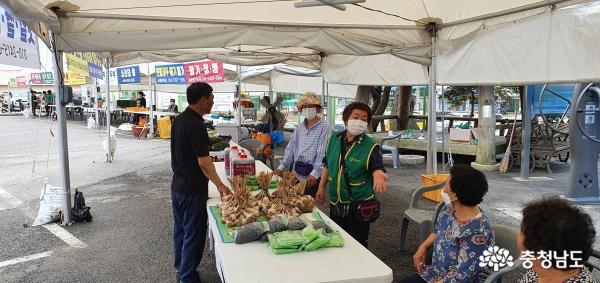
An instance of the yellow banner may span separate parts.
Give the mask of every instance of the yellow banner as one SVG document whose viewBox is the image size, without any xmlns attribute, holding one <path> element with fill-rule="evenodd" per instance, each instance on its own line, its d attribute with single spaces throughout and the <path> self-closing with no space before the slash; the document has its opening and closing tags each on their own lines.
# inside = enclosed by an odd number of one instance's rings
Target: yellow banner
<svg viewBox="0 0 600 283">
<path fill-rule="evenodd" d="M 86 76 L 89 74 L 89 70 L 88 63 L 83 59 L 72 54 L 66 54 L 67 62 L 67 69 L 71 72 Z"/>
<path fill-rule="evenodd" d="M 86 76 L 78 73 L 68 72 L 66 72 L 64 76 L 64 84 L 67 85 L 81 85 L 86 83 Z"/>
</svg>

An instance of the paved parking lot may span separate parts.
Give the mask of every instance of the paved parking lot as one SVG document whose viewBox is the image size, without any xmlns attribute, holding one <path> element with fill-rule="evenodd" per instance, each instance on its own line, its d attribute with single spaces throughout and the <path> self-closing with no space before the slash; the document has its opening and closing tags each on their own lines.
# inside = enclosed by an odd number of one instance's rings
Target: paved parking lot
<svg viewBox="0 0 600 283">
<path fill-rule="evenodd" d="M 2 116 L 0 120 L 0 248 L 0 282 L 125 282 L 132 281 L 155 282 L 174 282 L 171 251 L 171 212 L 169 188 L 171 175 L 169 141 L 161 140 L 138 140 L 127 134 L 118 134 L 115 162 L 107 165 L 101 144 L 106 131 L 87 129 L 82 121 L 69 121 L 68 127 L 72 190 L 78 189 L 83 191 L 94 218 L 93 222 L 64 227 L 54 224 L 37 227 L 30 226 L 37 212 L 37 201 L 45 177 L 52 185 L 60 185 L 56 139 L 49 133 L 56 130 L 56 126 L 45 119 L 41 120 Z M 408 251 L 400 251 L 398 241 L 402 213 L 407 207 L 413 190 L 418 187 L 420 174 L 424 172 L 424 166 L 401 165 L 398 169 L 390 169 L 390 191 L 381 197 L 383 207 L 382 216 L 372 227 L 369 249 L 394 270 L 394 277 L 399 278 L 412 272 L 412 250 L 418 245 L 414 225 L 409 228 Z M 520 210 L 524 202 L 548 195 L 562 194 L 569 165 L 554 164 L 555 174 L 548 176 L 545 170 L 535 171 L 533 177 L 546 177 L 539 181 L 517 182 L 513 178 L 519 175 L 517 171 L 506 174 L 488 173 L 490 191 L 481 207 L 492 222 L 518 227 Z M 200 274 L 206 282 L 218 282 L 218 276 L 214 266 L 214 256 L 207 250 L 200 267 Z M 588 206 L 586 208 L 600 228 L 600 208 Z M 595 246 L 600 247 L 600 234 Z M 277 154 L 282 155 L 280 147 Z"/>
</svg>

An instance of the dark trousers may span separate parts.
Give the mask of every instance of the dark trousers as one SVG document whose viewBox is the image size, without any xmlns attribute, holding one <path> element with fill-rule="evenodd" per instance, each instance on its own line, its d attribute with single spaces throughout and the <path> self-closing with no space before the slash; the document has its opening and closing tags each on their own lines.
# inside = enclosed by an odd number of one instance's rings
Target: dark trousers
<svg viewBox="0 0 600 283">
<path fill-rule="evenodd" d="M 206 208 L 207 197 L 200 195 L 188 195 L 172 191 L 172 203 L 174 219 L 173 235 L 174 257 L 174 266 L 177 271 L 178 278 L 183 282 L 200 282 L 200 277 L 196 270 L 201 261 L 204 249 L 208 225 L 207 223 L 208 219 Z"/>
<path fill-rule="evenodd" d="M 366 223 L 358 222 L 354 221 L 351 216 L 344 217 L 334 216 L 330 214 L 330 218 L 343 229 L 348 233 L 357 241 L 365 247 L 368 247 L 368 239 L 370 227 L 370 223 Z"/>
<path fill-rule="evenodd" d="M 313 186 L 306 186 L 304 191 L 304 195 L 309 195 L 315 199 L 316 193 L 318 190 L 319 185 L 321 178 L 318 178 Z"/>
<path fill-rule="evenodd" d="M 414 274 L 408 276 L 401 279 L 400 279 L 399 283 L 427 283 L 421 276 L 416 273 L 412 273 Z"/>
</svg>

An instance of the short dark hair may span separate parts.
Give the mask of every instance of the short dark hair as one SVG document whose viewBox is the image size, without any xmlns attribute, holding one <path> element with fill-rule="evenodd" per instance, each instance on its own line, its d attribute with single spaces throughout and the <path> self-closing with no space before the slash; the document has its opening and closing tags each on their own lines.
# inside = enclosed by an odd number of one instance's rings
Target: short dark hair
<svg viewBox="0 0 600 283">
<path fill-rule="evenodd" d="M 463 165 L 455 165 L 450 170 L 450 188 L 457 197 L 459 202 L 464 205 L 471 206 L 475 206 L 481 203 L 485 194 L 488 192 L 488 183 L 485 175 L 481 172 L 469 166 Z"/>
<path fill-rule="evenodd" d="M 144 96 L 145 96 L 144 92 L 142 91 L 138 91 L 138 94 L 140 94 Z"/>
<path fill-rule="evenodd" d="M 343 113 L 342 117 L 344 122 L 347 122 L 353 110 L 359 110 L 366 111 L 368 114 L 368 118 L 367 122 L 371 122 L 372 117 L 372 113 L 370 108 L 367 104 L 360 102 L 353 102 L 348 105 L 347 105 L 343 111 Z"/>
<path fill-rule="evenodd" d="M 171 98 L 170 101 L 177 101 L 175 99 Z"/>
<path fill-rule="evenodd" d="M 212 93 L 213 89 L 210 85 L 206 83 L 198 82 L 199 83 L 194 83 L 189 86 L 188 87 L 186 91 L 187 99 L 188 104 L 192 105 L 197 103 L 202 97 L 209 97 Z"/>
<path fill-rule="evenodd" d="M 587 262 L 592 252 L 593 246 L 595 240 L 596 232 L 591 217 L 581 209 L 558 197 L 550 197 L 528 203 L 523 210 L 523 216 L 521 226 L 521 231 L 524 235 L 524 245 L 527 250 L 535 252 L 542 251 L 549 251 L 556 252 L 561 258 L 566 250 L 568 254 L 572 251 L 581 251 L 580 257 L 584 261 L 579 264 Z M 566 268 L 561 269 L 567 269 L 577 262 L 567 255 L 567 261 Z M 559 269 L 557 266 L 557 260 L 552 256 L 553 267 Z"/>
</svg>

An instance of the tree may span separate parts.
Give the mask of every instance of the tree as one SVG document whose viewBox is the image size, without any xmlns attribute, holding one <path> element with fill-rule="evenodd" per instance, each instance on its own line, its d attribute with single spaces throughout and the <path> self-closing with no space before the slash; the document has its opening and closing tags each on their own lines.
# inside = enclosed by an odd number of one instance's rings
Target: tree
<svg viewBox="0 0 600 283">
<path fill-rule="evenodd" d="M 470 117 L 474 117 L 474 103 L 476 96 L 477 91 L 476 87 L 466 86 L 450 86 L 444 89 L 443 94 L 444 98 L 453 106 L 459 106 L 463 104 L 468 101 L 471 101 L 471 106 Z"/>
<path fill-rule="evenodd" d="M 477 91 L 477 87 L 471 86 L 449 86 L 444 89 L 443 94 L 444 98 L 453 106 L 459 106 L 468 101 L 471 103 L 470 117 L 474 117 L 474 106 L 476 99 L 478 99 Z M 496 96 L 501 100 L 506 101 L 510 100 L 510 96 L 513 92 L 513 88 L 509 87 L 495 87 L 494 90 Z"/>
<path fill-rule="evenodd" d="M 355 98 L 355 101 L 364 103 L 368 105 L 370 100 L 372 101 L 371 106 L 371 110 L 374 116 L 384 115 L 383 114 L 389 102 L 389 98 L 391 90 L 391 86 L 385 86 L 387 87 L 379 86 L 358 86 L 357 91 Z M 370 126 L 372 131 L 376 131 L 379 123 L 383 120 L 381 119 L 372 119 Z"/>
</svg>

